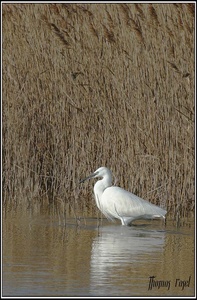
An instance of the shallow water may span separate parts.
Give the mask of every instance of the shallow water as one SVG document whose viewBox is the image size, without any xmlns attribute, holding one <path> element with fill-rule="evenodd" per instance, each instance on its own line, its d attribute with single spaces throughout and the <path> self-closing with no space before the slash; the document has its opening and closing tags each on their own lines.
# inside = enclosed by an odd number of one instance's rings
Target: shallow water
<svg viewBox="0 0 197 300">
<path fill-rule="evenodd" d="M 87 218 L 77 227 L 74 218 L 67 219 L 66 227 L 61 223 L 57 216 L 45 214 L 31 214 L 30 212 L 19 211 L 14 213 L 6 213 L 3 218 L 3 296 L 128 296 L 194 296 L 194 224 L 193 220 L 187 220 L 186 225 L 177 229 L 169 219 L 166 226 L 160 221 L 151 221 L 141 222 L 132 227 L 121 226 L 119 222 L 115 223 L 110 223 L 105 219 L 99 227 L 97 219 Z"/>
</svg>

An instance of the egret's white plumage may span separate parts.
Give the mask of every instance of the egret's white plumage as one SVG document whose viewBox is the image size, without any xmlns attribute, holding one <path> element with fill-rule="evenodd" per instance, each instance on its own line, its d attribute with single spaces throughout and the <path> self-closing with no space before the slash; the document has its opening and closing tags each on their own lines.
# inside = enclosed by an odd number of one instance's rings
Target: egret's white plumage
<svg viewBox="0 0 197 300">
<path fill-rule="evenodd" d="M 96 203 L 98 207 L 105 216 L 109 219 L 117 218 L 121 220 L 122 225 L 130 225 L 131 222 L 138 219 L 149 219 L 165 217 L 167 211 L 125 190 L 121 188 L 116 186 L 112 186 L 112 173 L 107 167 L 101 167 L 86 178 L 80 181 L 81 183 L 88 179 L 93 178 L 101 177 L 102 179 L 96 182 L 94 186 L 94 191 Z"/>
</svg>

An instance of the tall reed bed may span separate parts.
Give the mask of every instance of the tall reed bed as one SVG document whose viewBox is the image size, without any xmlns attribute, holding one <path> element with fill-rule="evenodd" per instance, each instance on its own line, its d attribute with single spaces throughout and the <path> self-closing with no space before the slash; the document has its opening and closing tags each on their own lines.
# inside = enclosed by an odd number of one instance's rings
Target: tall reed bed
<svg viewBox="0 0 197 300">
<path fill-rule="evenodd" d="M 84 209 L 92 208 L 92 185 L 78 186 L 79 179 L 101 166 L 108 166 L 115 175 L 114 179 L 117 184 L 156 204 L 163 205 L 176 214 L 184 215 L 194 209 L 194 4 L 67 4 L 3 4 L 3 200 L 5 204 L 33 204 L 41 199 L 70 206 L 74 209 L 80 203 Z"/>
</svg>

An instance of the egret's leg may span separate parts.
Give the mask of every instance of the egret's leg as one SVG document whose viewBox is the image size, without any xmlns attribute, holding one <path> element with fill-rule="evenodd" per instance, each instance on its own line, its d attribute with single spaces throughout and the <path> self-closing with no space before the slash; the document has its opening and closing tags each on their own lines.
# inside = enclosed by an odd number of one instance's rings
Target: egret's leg
<svg viewBox="0 0 197 300">
<path fill-rule="evenodd" d="M 114 208 L 116 212 L 118 217 L 115 218 L 119 218 L 121 221 L 122 225 L 126 225 L 124 220 L 125 219 L 121 217 L 116 209 L 115 205 L 114 203 Z"/>
<path fill-rule="evenodd" d="M 125 227 L 126 224 L 123 218 L 121 216 L 120 218 L 122 225 L 124 225 Z"/>
</svg>

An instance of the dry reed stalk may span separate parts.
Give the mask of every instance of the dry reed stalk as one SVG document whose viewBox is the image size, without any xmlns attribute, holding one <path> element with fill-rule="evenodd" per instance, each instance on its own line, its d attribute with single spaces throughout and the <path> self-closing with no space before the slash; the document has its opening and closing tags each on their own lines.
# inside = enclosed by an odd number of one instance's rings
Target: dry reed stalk
<svg viewBox="0 0 197 300">
<path fill-rule="evenodd" d="M 106 10 L 108 22 L 110 29 L 110 30 L 114 29 L 115 25 L 114 27 L 114 23 L 112 18 L 109 12 Z"/>
<path fill-rule="evenodd" d="M 50 9 L 52 9 L 54 13 L 54 14 L 59 15 L 61 10 L 60 9 L 58 5 L 56 4 L 51 4 L 50 7 Z"/>
<path fill-rule="evenodd" d="M 64 3 L 65 4 L 61 4 L 62 9 L 66 10 L 66 12 L 70 15 L 76 13 L 77 13 L 76 5 L 72 5 Z"/>
<path fill-rule="evenodd" d="M 193 18 L 195 17 L 195 4 L 193 3 L 188 3 L 187 6 L 188 11 Z"/>
<path fill-rule="evenodd" d="M 168 61 L 168 62 L 173 69 L 174 69 L 176 73 L 181 74 L 182 74 L 182 73 L 174 63 Z"/>
<path fill-rule="evenodd" d="M 178 18 L 178 22 L 181 29 L 183 30 L 184 27 L 182 19 L 179 13 Z"/>
<path fill-rule="evenodd" d="M 149 6 L 149 14 L 150 12 L 151 19 L 153 22 L 154 23 L 158 26 L 160 25 L 156 11 L 153 5 L 151 3 Z"/>
<path fill-rule="evenodd" d="M 120 9 L 123 13 L 124 18 L 126 26 L 127 25 L 129 25 L 130 21 L 130 13 L 129 6 L 126 4 L 120 4 L 119 7 Z"/>
<path fill-rule="evenodd" d="M 72 45 L 66 40 L 65 39 L 63 35 L 56 25 L 52 23 L 50 24 L 53 31 L 58 37 L 60 39 L 64 46 L 66 46 L 68 48 Z"/>
<path fill-rule="evenodd" d="M 144 20 L 145 20 L 145 15 L 142 9 L 141 10 L 140 4 L 135 4 L 135 7 L 138 12 L 141 19 Z"/>
<path fill-rule="evenodd" d="M 83 6 L 81 5 L 77 5 L 77 8 L 83 11 L 83 13 L 84 11 L 86 15 L 87 14 L 92 20 L 93 16 L 93 13 L 89 10 Z"/>
<path fill-rule="evenodd" d="M 107 28 L 103 23 L 102 27 L 103 25 L 104 32 L 104 36 L 106 40 L 110 43 L 115 43 L 116 42 L 114 34 L 112 30 Z"/>
<path fill-rule="evenodd" d="M 135 32 L 138 39 L 140 43 L 142 43 L 145 47 L 145 42 L 143 37 L 142 32 L 138 27 L 133 27 L 134 32 Z"/>
<path fill-rule="evenodd" d="M 99 39 L 99 35 L 98 30 L 97 31 L 92 21 L 90 21 L 89 24 L 90 31 L 92 32 L 93 36 L 94 36 L 98 39 Z"/>
</svg>

